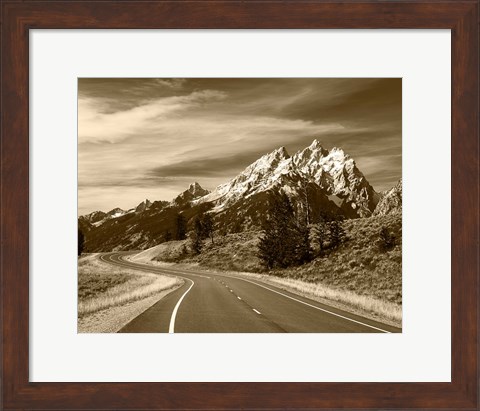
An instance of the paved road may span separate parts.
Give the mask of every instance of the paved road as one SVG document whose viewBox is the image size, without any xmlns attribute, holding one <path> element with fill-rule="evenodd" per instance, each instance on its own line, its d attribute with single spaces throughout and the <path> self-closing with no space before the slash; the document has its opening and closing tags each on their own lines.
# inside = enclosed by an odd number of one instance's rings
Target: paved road
<svg viewBox="0 0 480 411">
<path fill-rule="evenodd" d="M 121 329 L 121 333 L 148 333 L 159 332 L 168 333 L 259 333 L 284 332 L 303 333 L 307 332 L 338 333 L 382 333 L 401 332 L 401 329 L 390 326 L 325 305 L 258 281 L 224 274 L 199 272 L 171 267 L 163 267 L 141 264 L 125 260 L 127 253 L 110 253 L 99 256 L 103 261 L 137 270 L 177 276 L 184 280 L 184 284 L 152 306 Z"/>
</svg>

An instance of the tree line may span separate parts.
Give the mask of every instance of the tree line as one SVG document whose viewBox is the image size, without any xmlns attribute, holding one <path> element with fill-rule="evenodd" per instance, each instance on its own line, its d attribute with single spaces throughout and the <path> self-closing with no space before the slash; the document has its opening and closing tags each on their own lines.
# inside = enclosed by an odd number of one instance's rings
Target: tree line
<svg viewBox="0 0 480 411">
<path fill-rule="evenodd" d="M 186 218 L 180 213 L 176 215 L 174 234 L 173 234 L 168 230 L 165 232 L 163 240 L 165 241 L 178 240 L 184 240 L 189 239 L 190 247 L 190 251 L 194 254 L 200 254 L 203 247 L 203 240 L 209 238 L 214 245 L 214 221 L 210 213 L 201 212 L 194 218 L 191 230 L 188 232 L 187 222 Z"/>
<path fill-rule="evenodd" d="M 319 221 L 315 224 L 310 224 L 309 207 L 308 201 L 295 210 L 288 196 L 283 191 L 272 195 L 269 204 L 268 215 L 262 227 L 262 234 L 259 241 L 257 254 L 263 266 L 268 270 L 302 265 L 318 257 L 324 257 L 348 240 L 343 224 L 343 217 L 335 214 L 326 212 L 320 213 Z M 384 253 L 393 249 L 397 244 L 396 236 L 386 227 L 382 226 L 378 234 L 377 240 L 372 243 L 379 251 Z"/>
<path fill-rule="evenodd" d="M 282 192 L 276 192 L 270 197 L 267 215 L 261 227 L 262 232 L 258 246 L 257 255 L 265 269 L 284 268 L 301 265 L 319 257 L 323 257 L 340 246 L 348 239 L 343 226 L 343 217 L 327 211 L 314 216 L 316 223 L 312 225 L 308 197 L 305 195 L 305 202 L 301 202 L 300 207 L 296 210 L 288 196 Z M 209 238 L 214 245 L 215 224 L 212 214 L 203 210 L 195 216 L 189 224 L 182 213 L 176 214 L 172 231 L 169 229 L 164 232 L 160 241 L 183 240 L 189 239 L 188 246 L 191 254 L 197 255 L 201 253 L 204 246 L 204 240 Z M 379 233 L 378 239 L 375 243 L 380 252 L 386 252 L 396 247 L 396 236 L 383 226 Z M 78 227 L 78 257 L 84 251 L 86 239 L 82 230 Z"/>
<path fill-rule="evenodd" d="M 321 221 L 315 225 L 310 224 L 308 212 L 308 205 L 296 211 L 287 195 L 282 192 L 273 194 L 269 203 L 268 215 L 262 226 L 262 233 L 258 247 L 258 256 L 265 269 L 282 268 L 304 264 L 319 256 L 323 256 L 328 250 L 335 249 L 346 240 L 346 235 L 339 217 L 325 213 L 320 217 Z"/>
</svg>

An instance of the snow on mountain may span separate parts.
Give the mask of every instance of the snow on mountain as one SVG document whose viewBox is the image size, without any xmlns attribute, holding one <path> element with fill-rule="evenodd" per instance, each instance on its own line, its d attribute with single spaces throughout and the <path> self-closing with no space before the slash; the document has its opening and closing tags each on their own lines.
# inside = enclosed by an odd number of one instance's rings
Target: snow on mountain
<svg viewBox="0 0 480 411">
<path fill-rule="evenodd" d="M 119 217 L 124 214 L 125 214 L 125 211 L 120 208 L 115 208 L 106 213 L 110 218 L 115 218 Z"/>
<path fill-rule="evenodd" d="M 400 179 L 396 185 L 392 188 L 384 193 L 377 206 L 373 214 L 376 216 L 383 216 L 389 214 L 398 213 L 402 213 L 402 179 Z"/>
<path fill-rule="evenodd" d="M 130 209 L 132 210 L 125 211 L 119 208 L 115 208 L 106 213 L 101 211 L 95 211 L 89 214 L 78 217 L 80 221 L 86 222 L 95 227 L 98 227 L 103 224 L 108 220 L 114 219 L 135 211 L 135 209 Z"/>
<path fill-rule="evenodd" d="M 207 202 L 212 202 L 216 205 L 212 211 L 217 212 L 229 207 L 236 202 L 270 189 L 280 188 L 290 196 L 295 197 L 301 192 L 306 184 L 316 183 L 327 195 L 331 195 L 341 200 L 341 208 L 350 216 L 365 217 L 371 215 L 378 201 L 379 197 L 363 175 L 358 169 L 353 159 L 341 149 L 335 148 L 329 151 L 325 148 L 315 139 L 311 145 L 290 157 L 285 148 L 281 147 L 257 160 L 229 182 L 219 186 L 211 193 L 194 202 L 196 204 Z"/>
<path fill-rule="evenodd" d="M 379 200 L 379 195 L 374 190 L 364 176 L 357 167 L 355 161 L 340 148 L 334 148 L 329 151 L 323 148 L 316 139 L 310 146 L 294 155 L 291 160 L 295 165 L 306 178 L 315 182 L 330 195 L 334 195 L 343 200 L 342 207 L 345 211 L 354 213 L 361 217 L 370 216 Z"/>
<path fill-rule="evenodd" d="M 87 222 L 91 224 L 93 224 L 104 219 L 106 215 L 106 213 L 101 211 L 95 211 L 91 213 L 86 215 L 85 215 L 78 217 L 82 220 Z"/>
<path fill-rule="evenodd" d="M 143 212 L 144 211 L 150 208 L 152 204 L 152 202 L 149 202 L 151 201 L 147 199 L 145 200 L 139 204 L 137 206 L 134 211 L 137 213 Z"/>
<path fill-rule="evenodd" d="M 229 182 L 219 186 L 211 193 L 194 202 L 196 204 L 207 202 L 216 202 L 215 212 L 241 199 L 244 199 L 258 192 L 267 190 L 278 181 L 281 175 L 286 174 L 290 171 L 290 158 L 284 146 L 274 151 L 263 156 L 249 166 L 241 173 Z"/>
<path fill-rule="evenodd" d="M 171 205 L 174 206 L 183 205 L 187 203 L 209 194 L 209 191 L 202 188 L 199 183 L 195 182 L 190 184 L 189 188 L 180 194 L 173 200 L 172 199 Z"/>
<path fill-rule="evenodd" d="M 191 229 L 194 220 L 197 215 L 208 210 L 214 214 L 216 229 L 219 233 L 235 233 L 260 227 L 268 214 L 272 197 L 281 190 L 289 196 L 295 208 L 313 224 L 325 218 L 339 216 L 353 218 L 370 216 L 375 209 L 375 215 L 385 215 L 401 207 L 401 183 L 385 194 L 379 204 L 380 198 L 357 167 L 354 160 L 340 148 L 326 149 L 315 139 L 311 145 L 290 156 L 283 146 L 261 157 L 228 182 L 220 185 L 210 193 L 195 182 L 170 202 L 145 200 L 127 212 L 117 207 L 107 213 L 98 211 L 79 218 L 79 227 L 86 232 L 86 246 L 89 252 L 130 249 L 141 249 L 155 245 L 174 233 L 178 215 L 182 214 L 187 223 L 187 228 Z"/>
</svg>

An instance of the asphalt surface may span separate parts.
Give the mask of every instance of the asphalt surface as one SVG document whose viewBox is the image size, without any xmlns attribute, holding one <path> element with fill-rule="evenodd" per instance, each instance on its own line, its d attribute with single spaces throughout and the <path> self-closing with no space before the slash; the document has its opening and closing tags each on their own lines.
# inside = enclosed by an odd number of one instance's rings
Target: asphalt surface
<svg viewBox="0 0 480 411">
<path fill-rule="evenodd" d="M 122 328 L 119 332 L 124 333 L 267 333 L 275 332 L 307 333 L 401 333 L 401 329 L 377 322 L 309 299 L 256 280 L 227 275 L 222 273 L 209 273 L 180 269 L 174 266 L 164 267 L 136 263 L 124 259 L 129 253 L 110 253 L 99 256 L 103 261 L 126 268 L 179 277 L 184 280 L 184 284 L 166 296 Z"/>
</svg>

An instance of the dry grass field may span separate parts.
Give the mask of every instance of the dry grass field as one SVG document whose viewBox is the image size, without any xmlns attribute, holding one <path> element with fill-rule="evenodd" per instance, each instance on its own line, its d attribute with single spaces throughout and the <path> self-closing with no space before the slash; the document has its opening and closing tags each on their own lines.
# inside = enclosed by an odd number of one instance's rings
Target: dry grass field
<svg viewBox="0 0 480 411">
<path fill-rule="evenodd" d="M 145 299 L 153 295 L 175 287 L 181 283 L 181 280 L 176 277 L 170 277 L 136 271 L 113 266 L 100 261 L 95 254 L 80 258 L 78 264 L 78 316 L 80 317 L 113 307 L 124 305 L 131 302 Z"/>
<path fill-rule="evenodd" d="M 320 283 L 331 287 L 350 291 L 356 294 L 374 297 L 382 300 L 401 305 L 402 301 L 402 236 L 401 215 L 393 215 L 352 220 L 347 220 L 344 225 L 348 240 L 341 246 L 324 257 L 314 259 L 311 263 L 281 271 L 273 273 L 280 277 L 297 279 L 312 283 Z M 378 249 L 379 235 L 382 226 L 386 228 L 395 235 L 396 245 L 390 250 L 385 251 Z"/>
<path fill-rule="evenodd" d="M 402 236 L 401 213 L 392 215 L 346 220 L 344 226 L 347 239 L 341 246 L 301 266 L 264 272 L 256 253 L 260 232 L 251 231 L 214 237 L 214 244 L 205 239 L 202 253 L 194 257 L 185 252 L 189 241 L 173 241 L 164 243 L 138 255 L 145 262 L 151 260 L 173 262 L 195 263 L 202 267 L 227 271 L 258 273 L 262 275 L 262 279 L 312 297 L 328 299 L 365 312 L 374 314 L 399 324 L 402 317 Z M 387 228 L 395 237 L 396 244 L 392 249 L 384 251 L 379 248 L 378 244 L 382 227 Z"/>
</svg>

